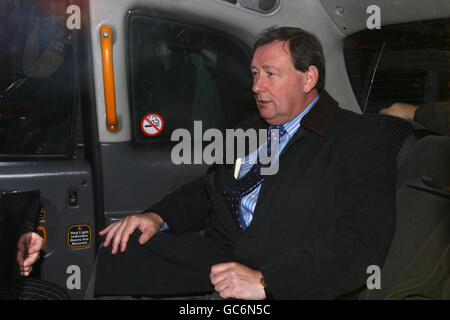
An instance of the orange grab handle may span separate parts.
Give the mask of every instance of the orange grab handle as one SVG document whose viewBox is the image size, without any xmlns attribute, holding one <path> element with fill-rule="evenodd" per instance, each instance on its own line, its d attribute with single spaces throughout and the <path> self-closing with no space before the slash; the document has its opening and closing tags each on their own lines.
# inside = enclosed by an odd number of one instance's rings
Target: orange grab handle
<svg viewBox="0 0 450 320">
<path fill-rule="evenodd" d="M 103 79 L 105 100 L 106 116 L 106 127 L 108 131 L 113 132 L 117 131 L 118 127 L 118 120 L 116 110 L 115 90 L 114 83 L 113 56 L 112 46 L 113 40 L 113 34 L 111 26 L 107 25 L 101 25 L 100 30 L 101 47 L 102 55 Z"/>
</svg>

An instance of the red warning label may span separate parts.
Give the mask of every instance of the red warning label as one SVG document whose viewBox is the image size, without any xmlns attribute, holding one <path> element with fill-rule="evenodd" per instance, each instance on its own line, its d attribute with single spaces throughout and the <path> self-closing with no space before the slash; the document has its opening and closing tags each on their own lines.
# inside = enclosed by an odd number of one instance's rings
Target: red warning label
<svg viewBox="0 0 450 320">
<path fill-rule="evenodd" d="M 164 123 L 162 118 L 159 114 L 153 113 L 149 113 L 151 114 L 148 114 L 142 119 L 141 124 L 141 129 L 143 133 L 149 136 L 155 136 L 161 133 L 163 129 L 164 125 Z"/>
</svg>

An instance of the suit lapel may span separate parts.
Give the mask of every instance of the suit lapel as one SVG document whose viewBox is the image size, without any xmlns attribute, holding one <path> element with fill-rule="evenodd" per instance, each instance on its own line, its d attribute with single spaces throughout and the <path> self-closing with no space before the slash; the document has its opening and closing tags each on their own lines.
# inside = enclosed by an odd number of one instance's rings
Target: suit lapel
<svg viewBox="0 0 450 320">
<path fill-rule="evenodd" d="M 287 152 L 296 144 L 310 135 L 326 136 L 333 117 L 338 108 L 338 103 L 325 91 L 319 94 L 321 95 L 315 106 L 303 117 L 299 128 L 283 150 L 279 157 L 280 165 Z M 216 190 L 221 193 L 222 193 L 226 185 L 236 182 L 233 175 L 234 171 L 234 165 L 228 164 L 230 165 L 217 166 L 214 177 Z M 257 130 L 260 129 L 267 129 L 268 125 L 260 117 L 256 117 L 245 122 L 240 126 L 236 127 L 245 130 L 252 128 Z M 268 175 L 265 178 L 260 191 L 260 195 L 264 195 L 264 190 L 272 184 L 272 182 L 276 175 L 272 176 Z M 261 199 L 259 199 L 256 207 L 255 212 L 260 205 Z M 236 150 L 234 150 L 234 154 L 236 159 Z"/>
<path fill-rule="evenodd" d="M 314 136 L 319 136 L 326 137 L 333 118 L 338 108 L 338 103 L 324 91 L 316 104 L 303 118 L 300 126 L 281 153 L 279 159 L 279 166 L 283 165 L 283 159 L 285 164 L 286 162 L 287 152 L 299 143 L 303 144 L 308 140 Z M 255 208 L 254 215 L 255 221 L 261 219 L 261 217 L 256 218 L 258 214 L 258 212 L 262 210 L 265 201 L 272 188 L 283 179 L 282 175 L 269 175 L 264 178 Z M 300 150 L 294 154 L 300 159 L 305 157 L 312 156 L 309 150 Z M 254 223 L 252 223 L 247 230 L 251 228 Z M 289 171 L 284 170 L 285 173 Z"/>
</svg>

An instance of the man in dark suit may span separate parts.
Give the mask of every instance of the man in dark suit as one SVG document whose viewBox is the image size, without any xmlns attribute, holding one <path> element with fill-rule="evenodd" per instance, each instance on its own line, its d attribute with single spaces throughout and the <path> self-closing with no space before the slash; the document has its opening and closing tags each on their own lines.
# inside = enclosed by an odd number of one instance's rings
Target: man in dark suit
<svg viewBox="0 0 450 320">
<path fill-rule="evenodd" d="M 366 285 L 368 266 L 383 264 L 395 229 L 395 168 L 388 138 L 379 124 L 338 107 L 338 103 L 324 91 L 324 59 L 320 43 L 312 34 L 296 28 L 271 28 L 261 34 L 255 44 L 251 68 L 254 80 L 253 89 L 260 115 L 258 119 L 247 123 L 245 127 L 279 129 L 279 168 L 277 174 L 261 176 L 259 162 L 253 165 L 249 161 L 255 153 L 246 156 L 240 170 L 231 165 L 217 165 L 210 168 L 207 175 L 183 186 L 141 214 L 130 216 L 109 226 L 99 233 L 106 237 L 98 258 L 96 288 L 97 295 L 139 295 L 148 296 L 201 294 L 215 291 L 223 298 L 252 299 L 333 299 Z M 232 176 L 238 171 L 237 180 Z M 112 251 L 106 249 L 111 243 Z"/>
</svg>

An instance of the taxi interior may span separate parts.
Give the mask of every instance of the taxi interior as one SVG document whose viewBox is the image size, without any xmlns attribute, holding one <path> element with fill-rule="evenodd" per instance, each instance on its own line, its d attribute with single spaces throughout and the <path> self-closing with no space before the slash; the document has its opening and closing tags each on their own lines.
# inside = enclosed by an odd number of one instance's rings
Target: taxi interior
<svg viewBox="0 0 450 320">
<path fill-rule="evenodd" d="M 274 25 L 301 27 L 316 34 L 323 44 L 326 64 L 326 90 L 345 108 L 388 124 L 397 158 L 397 228 L 389 254 L 383 267 L 381 288 L 359 291 L 359 299 L 407 298 L 403 284 L 408 280 L 417 282 L 416 287 L 424 285 L 422 279 L 432 281 L 443 252 L 448 251 L 448 214 L 450 210 L 450 138 L 406 120 L 377 113 L 397 100 L 421 106 L 429 102 L 450 101 L 450 2 L 443 0 L 309 0 L 303 1 L 281 0 L 94 0 L 1 0 L 0 5 L 0 66 L 0 194 L 40 190 L 40 207 L 35 217 L 36 229 L 44 238 L 43 255 L 33 275 L 63 287 L 72 299 L 83 299 L 100 240 L 97 235 L 103 227 L 127 215 L 140 212 L 169 192 L 206 171 L 207 164 L 174 164 L 171 160 L 171 134 L 177 127 L 193 131 L 193 121 L 201 120 L 204 128 L 231 128 L 257 112 L 251 91 L 251 75 L 249 69 L 252 41 L 261 30 Z M 164 118 L 164 128 L 159 135 L 146 135 L 142 127 L 143 117 L 155 112 Z M 419 254 L 428 264 L 421 267 L 422 275 L 410 278 Z"/>
</svg>

